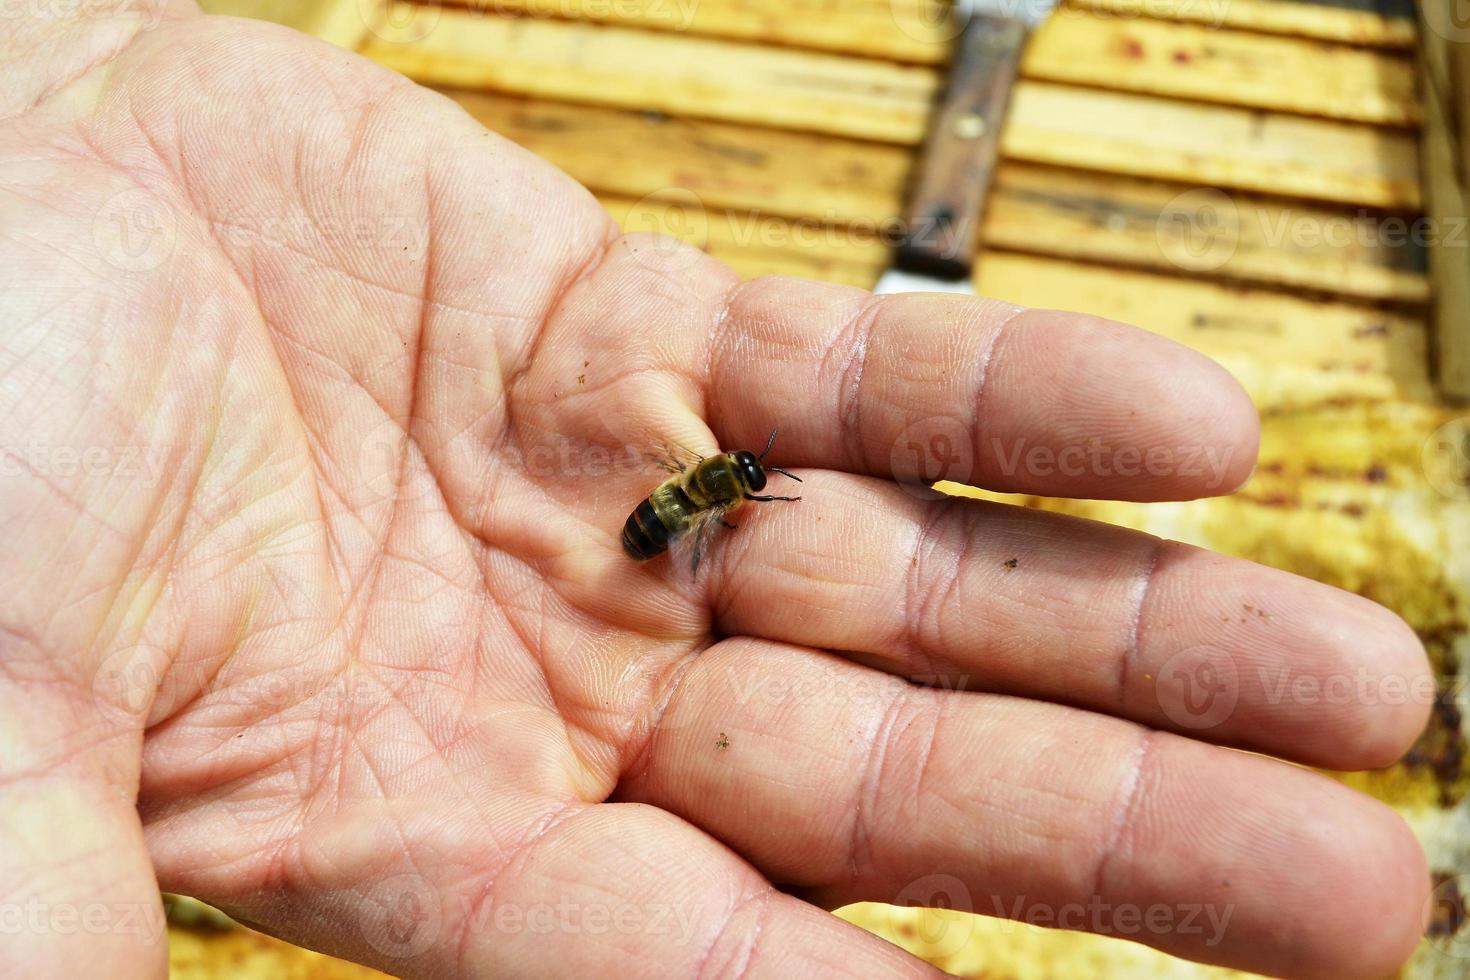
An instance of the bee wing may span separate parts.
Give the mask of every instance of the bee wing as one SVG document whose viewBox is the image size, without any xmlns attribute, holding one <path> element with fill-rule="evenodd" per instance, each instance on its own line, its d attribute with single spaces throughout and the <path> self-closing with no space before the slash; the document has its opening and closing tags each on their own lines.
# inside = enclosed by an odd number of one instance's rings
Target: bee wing
<svg viewBox="0 0 1470 980">
<path fill-rule="evenodd" d="M 680 474 L 703 461 L 705 457 L 677 443 L 670 443 L 660 452 L 656 454 L 649 454 L 652 461 L 662 469 L 674 474 Z"/>
<path fill-rule="evenodd" d="M 682 564 L 685 558 L 688 558 L 692 577 L 696 577 L 701 560 L 709 544 L 722 527 L 725 517 L 731 508 L 724 506 L 715 506 L 701 511 L 694 517 L 688 530 L 670 544 L 670 556 L 672 561 Z"/>
</svg>

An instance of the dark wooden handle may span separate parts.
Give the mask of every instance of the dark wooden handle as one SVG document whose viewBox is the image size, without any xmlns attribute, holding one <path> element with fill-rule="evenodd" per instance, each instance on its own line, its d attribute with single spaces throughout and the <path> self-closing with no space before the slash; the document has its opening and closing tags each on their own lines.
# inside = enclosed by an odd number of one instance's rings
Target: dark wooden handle
<svg viewBox="0 0 1470 980">
<path fill-rule="evenodd" d="M 947 90 L 932 122 L 911 188 L 895 265 L 908 271 L 958 280 L 969 274 L 975 258 L 983 202 L 994 174 L 1000 135 L 1027 30 L 1023 20 L 973 13 L 958 41 Z"/>
</svg>

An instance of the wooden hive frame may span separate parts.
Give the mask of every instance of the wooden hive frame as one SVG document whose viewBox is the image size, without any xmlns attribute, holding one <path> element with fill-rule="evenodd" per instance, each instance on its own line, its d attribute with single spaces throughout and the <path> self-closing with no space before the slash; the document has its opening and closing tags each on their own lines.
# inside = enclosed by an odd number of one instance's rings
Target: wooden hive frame
<svg viewBox="0 0 1470 980">
<path fill-rule="evenodd" d="M 1432 315 L 1436 339 L 1437 378 L 1442 391 L 1453 399 L 1470 402 L 1470 233 L 1467 229 L 1470 206 L 1470 24 L 1456 20 L 1454 0 L 1421 0 L 1418 77 L 1423 103 L 1423 164 L 1425 209 L 1441 233 L 1430 254 L 1435 301 Z"/>
</svg>

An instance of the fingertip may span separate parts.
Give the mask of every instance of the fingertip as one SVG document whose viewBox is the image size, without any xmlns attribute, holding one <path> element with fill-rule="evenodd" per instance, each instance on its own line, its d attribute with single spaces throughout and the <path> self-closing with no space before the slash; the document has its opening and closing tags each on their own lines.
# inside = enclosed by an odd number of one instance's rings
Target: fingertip
<svg viewBox="0 0 1470 980">
<path fill-rule="evenodd" d="M 1351 763 L 1359 768 L 1372 769 L 1392 765 L 1412 747 L 1428 725 L 1436 693 L 1436 679 L 1422 641 L 1410 625 L 1394 612 L 1374 602 L 1349 594 L 1361 611 L 1362 627 L 1358 630 L 1360 671 L 1366 680 L 1360 698 L 1361 709 L 1355 716 L 1360 724 L 1352 737 Z"/>
<path fill-rule="evenodd" d="M 1289 607 L 1296 624 L 1284 649 L 1294 646 L 1301 652 L 1295 661 L 1309 682 L 1289 701 L 1302 724 L 1310 718 L 1326 738 L 1298 743 L 1312 749 L 1301 754 L 1303 761 L 1340 770 L 1370 770 L 1392 765 L 1408 751 L 1423 732 L 1436 698 L 1436 680 L 1424 647 L 1416 632 L 1395 612 L 1363 596 L 1321 583 L 1310 583 Z"/>
<path fill-rule="evenodd" d="M 1218 481 L 1207 489 L 1206 496 L 1231 494 L 1245 486 L 1254 475 L 1259 453 L 1261 430 L 1259 413 L 1248 393 L 1238 379 L 1219 363 L 1199 355 L 1218 376 L 1217 395 L 1221 403 L 1217 418 L 1219 422 L 1218 443 L 1232 449 Z"/>
<path fill-rule="evenodd" d="M 1087 447 L 1090 461 L 1084 471 L 1048 475 L 1044 481 L 1022 479 L 1004 489 L 1145 501 L 1190 499 L 1232 492 L 1250 477 L 1261 438 L 1258 415 L 1245 389 L 1223 366 L 1187 346 L 1139 328 L 1093 316 L 1049 310 L 1028 310 L 1011 322 L 996 358 L 986 404 L 996 410 L 989 422 L 994 429 L 1018 433 L 1043 433 L 1058 452 L 1074 447 Z"/>
<path fill-rule="evenodd" d="M 1213 932 L 1172 935 L 1162 948 L 1195 959 L 1274 976 L 1339 978 L 1391 976 L 1413 952 L 1422 931 L 1428 880 L 1427 862 L 1414 833 L 1394 809 L 1327 777 L 1246 753 L 1225 753 L 1186 739 L 1161 738 L 1155 742 L 1155 770 L 1162 775 L 1145 799 L 1161 812 L 1138 811 L 1133 821 L 1140 838 L 1128 842 L 1150 858 L 1134 867 L 1131 887 L 1198 896 L 1219 911 L 1219 927 Z M 1170 815 L 1177 822 L 1171 831 L 1159 830 Z"/>
<path fill-rule="evenodd" d="M 1239 380 L 1218 362 L 1185 345 L 1136 327 L 1112 324 L 1133 334 L 1128 343 L 1138 347 L 1137 356 L 1122 358 L 1141 403 L 1148 405 L 1160 422 L 1153 443 L 1145 450 L 1162 449 L 1178 464 L 1157 487 L 1162 492 L 1157 499 L 1189 499 L 1230 494 L 1248 482 L 1253 473 L 1259 451 L 1260 421 L 1255 405 Z"/>
<path fill-rule="evenodd" d="M 1398 812 L 1380 801 L 1361 797 L 1356 826 L 1335 819 L 1324 829 L 1324 847 L 1333 862 L 1334 874 L 1323 882 L 1322 902 L 1333 907 L 1335 914 L 1318 918 L 1320 927 L 1305 949 L 1314 952 L 1315 968 L 1300 971 L 1309 976 L 1378 978 L 1394 975 L 1415 952 L 1424 932 L 1424 912 L 1429 901 L 1430 875 L 1422 846 Z"/>
<path fill-rule="evenodd" d="M 1150 723 L 1177 724 L 1230 744 L 1336 770 L 1373 769 L 1391 764 L 1407 751 L 1424 728 L 1436 694 L 1435 678 L 1418 635 L 1394 612 L 1355 593 L 1260 564 L 1230 558 L 1173 541 L 1159 548 L 1139 620 L 1141 641 L 1135 656 L 1135 703 L 1159 712 Z M 1216 665 L 1228 679 L 1230 706 L 1208 730 L 1192 728 L 1189 721 L 1216 720 L 1209 714 L 1195 718 L 1180 700 L 1185 690 L 1171 679 L 1177 666 L 1199 656 Z"/>
</svg>

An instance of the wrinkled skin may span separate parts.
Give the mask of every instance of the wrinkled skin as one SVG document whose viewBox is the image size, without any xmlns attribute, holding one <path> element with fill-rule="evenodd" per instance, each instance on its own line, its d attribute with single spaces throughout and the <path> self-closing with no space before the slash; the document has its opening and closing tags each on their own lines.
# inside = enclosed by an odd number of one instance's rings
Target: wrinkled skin
<svg viewBox="0 0 1470 980">
<path fill-rule="evenodd" d="M 1033 918 L 1071 903 L 1168 907 L 1170 920 L 1145 930 L 1105 916 L 1071 924 L 1126 935 L 1188 957 L 1295 975 L 1377 975 L 1396 967 L 1419 935 L 1427 882 L 1418 844 L 1392 811 L 1313 772 L 1226 745 L 1342 768 L 1387 764 L 1424 722 L 1425 702 L 1273 700 L 1261 672 L 1324 679 L 1360 670 L 1417 684 L 1427 669 L 1419 643 L 1396 617 L 1365 601 L 1286 574 L 1116 529 L 976 501 L 932 500 L 898 485 L 930 445 L 950 475 L 1000 490 L 1151 500 L 1228 492 L 1250 473 L 1258 434 L 1250 403 L 1223 370 L 1148 333 L 1092 319 L 946 296 L 895 297 L 784 279 L 747 283 L 691 248 L 619 233 L 589 194 L 549 166 L 481 129 L 445 100 L 352 56 L 275 27 L 206 17 L 176 1 L 161 18 L 12 15 L 0 54 L 0 325 L 0 514 L 8 545 L 0 554 L 0 897 L 29 916 L 0 952 L 15 975 L 158 975 L 157 887 L 196 894 L 271 932 L 401 974 L 926 974 L 928 966 L 822 911 L 855 900 L 938 902 Z M 801 503 L 747 504 L 693 577 L 668 558 L 636 566 L 617 547 L 622 518 L 661 476 L 637 452 L 666 445 L 757 449 L 779 421 L 772 461 L 804 475 Z M 1118 475 L 1117 468 L 1009 465 L 999 448 L 1207 449 L 1220 465 Z M 1197 723 L 1198 699 L 1193 677 L 1230 703 Z M 91 927 L 65 929 L 60 910 L 94 908 Z"/>
</svg>

